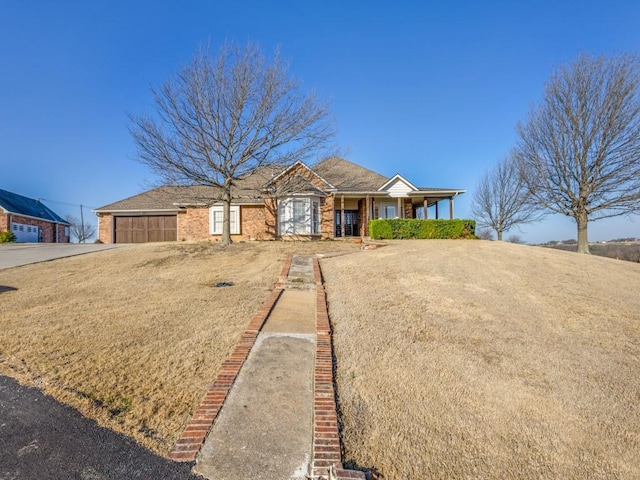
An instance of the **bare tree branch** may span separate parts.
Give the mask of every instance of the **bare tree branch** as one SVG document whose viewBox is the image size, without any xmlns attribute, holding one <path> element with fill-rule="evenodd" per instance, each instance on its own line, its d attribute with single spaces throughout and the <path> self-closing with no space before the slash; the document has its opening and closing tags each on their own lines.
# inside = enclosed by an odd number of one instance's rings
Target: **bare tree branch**
<svg viewBox="0 0 640 480">
<path fill-rule="evenodd" d="M 498 240 L 502 240 L 504 232 L 518 225 L 535 222 L 542 218 L 542 213 L 540 207 L 531 201 L 531 197 L 522 178 L 519 173 L 518 166 L 512 153 L 496 164 L 492 170 L 485 173 L 481 178 L 474 193 L 472 207 L 472 213 L 481 227 L 487 227 L 495 230 Z"/>
<path fill-rule="evenodd" d="M 70 224 L 70 232 L 73 237 L 75 237 L 78 243 L 84 243 L 95 235 L 96 231 L 96 226 L 94 225 L 86 224 L 76 217 L 70 214 L 65 216 L 65 220 Z"/>
<path fill-rule="evenodd" d="M 335 133 L 328 106 L 317 99 L 314 93 L 302 94 L 300 83 L 288 74 L 288 70 L 277 51 L 270 61 L 265 58 L 257 45 L 249 43 L 244 47 L 226 42 L 214 58 L 207 49 L 199 50 L 191 62 L 160 87 L 152 89 L 156 110 L 156 117 L 130 116 L 131 126 L 130 130 L 137 147 L 137 160 L 146 165 L 168 185 L 178 186 L 195 185 L 216 187 L 214 198 L 200 199 L 208 205 L 222 200 L 224 214 L 222 244 L 230 244 L 230 205 L 237 182 L 250 176 L 263 167 L 283 166 L 298 160 L 308 160 L 324 148 Z"/>
<path fill-rule="evenodd" d="M 527 121 L 518 125 L 519 142 L 517 148 L 517 157 L 521 173 L 534 200 L 551 211 L 572 217 L 576 221 L 578 233 L 578 252 L 589 253 L 587 226 L 588 222 L 604 218 L 637 213 L 640 209 L 640 63 L 635 55 L 621 55 L 609 58 L 582 55 L 574 63 L 560 67 L 548 81 L 542 103 L 530 112 Z"/>
</svg>

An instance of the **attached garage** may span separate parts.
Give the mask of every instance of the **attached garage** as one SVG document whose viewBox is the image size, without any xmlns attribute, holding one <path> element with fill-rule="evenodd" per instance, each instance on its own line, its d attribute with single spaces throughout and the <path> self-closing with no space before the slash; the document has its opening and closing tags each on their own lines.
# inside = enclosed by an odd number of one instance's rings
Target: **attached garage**
<svg viewBox="0 0 640 480">
<path fill-rule="evenodd" d="M 114 222 L 114 243 L 141 243 L 152 242 L 177 241 L 177 217 L 174 213 L 173 215 L 156 215 L 134 216 L 116 216 L 113 218 Z"/>
</svg>

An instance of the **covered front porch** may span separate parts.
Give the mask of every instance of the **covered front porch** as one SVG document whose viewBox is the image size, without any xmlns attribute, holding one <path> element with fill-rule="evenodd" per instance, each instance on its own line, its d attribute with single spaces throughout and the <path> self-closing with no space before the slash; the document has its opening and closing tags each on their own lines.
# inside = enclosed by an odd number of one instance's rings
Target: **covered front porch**
<svg viewBox="0 0 640 480">
<path fill-rule="evenodd" d="M 333 233 L 335 238 L 354 237 L 367 237 L 369 233 L 369 221 L 374 219 L 395 218 L 437 219 L 444 218 L 454 219 L 454 198 L 462 191 L 442 191 L 438 192 L 417 192 L 411 195 L 393 197 L 389 195 L 341 193 L 336 194 L 334 200 L 334 216 Z"/>
</svg>

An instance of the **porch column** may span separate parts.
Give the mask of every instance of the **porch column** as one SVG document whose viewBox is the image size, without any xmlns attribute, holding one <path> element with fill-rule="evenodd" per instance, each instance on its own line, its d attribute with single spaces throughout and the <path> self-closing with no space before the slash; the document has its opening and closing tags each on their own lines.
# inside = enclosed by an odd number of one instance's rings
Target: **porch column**
<svg viewBox="0 0 640 480">
<path fill-rule="evenodd" d="M 436 201 L 435 204 L 435 218 L 438 219 L 439 217 L 438 201 Z"/>
<path fill-rule="evenodd" d="M 423 216 L 424 219 L 428 219 L 428 200 L 425 198 L 423 202 L 424 215 Z"/>
<path fill-rule="evenodd" d="M 368 228 L 368 224 L 370 219 L 371 213 L 370 197 L 367 193 L 366 199 L 366 203 L 365 208 L 366 213 L 364 221 L 364 236 L 368 236 L 369 231 Z"/>
<path fill-rule="evenodd" d="M 454 216 L 454 201 L 452 196 L 449 200 L 450 219 L 453 220 Z"/>
<path fill-rule="evenodd" d="M 402 199 L 401 197 L 398 197 L 397 202 L 398 214 L 398 218 L 404 218 L 404 210 L 403 206 Z"/>
<path fill-rule="evenodd" d="M 341 195 L 341 219 L 340 217 L 341 223 L 341 237 L 344 238 L 345 236 L 345 223 L 344 204 L 344 195 Z"/>
</svg>

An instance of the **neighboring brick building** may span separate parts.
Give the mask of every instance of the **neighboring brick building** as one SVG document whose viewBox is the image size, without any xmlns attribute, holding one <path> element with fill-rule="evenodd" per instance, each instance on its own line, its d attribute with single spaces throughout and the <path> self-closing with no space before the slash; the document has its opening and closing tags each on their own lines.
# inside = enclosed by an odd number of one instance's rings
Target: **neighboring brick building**
<svg viewBox="0 0 640 480">
<path fill-rule="evenodd" d="M 69 243 L 70 239 L 69 224 L 40 201 L 0 189 L 0 231 L 12 231 L 18 242 Z"/>
<path fill-rule="evenodd" d="M 430 210 L 435 218 L 439 218 L 438 204 L 445 199 L 449 202 L 449 217 L 453 219 L 453 198 L 466 190 L 423 188 L 417 187 L 398 174 L 389 178 L 335 156 L 310 167 L 299 161 L 284 169 L 264 168 L 241 181 L 232 192 L 231 231 L 233 240 L 310 239 L 368 236 L 368 221 L 375 218 L 428 218 Z M 165 187 L 157 188 L 97 209 L 99 240 L 105 243 L 136 243 L 153 241 L 196 240 L 219 241 L 222 231 L 222 203 L 217 200 L 220 191 L 214 187 L 195 186 L 189 187 Z"/>
</svg>

